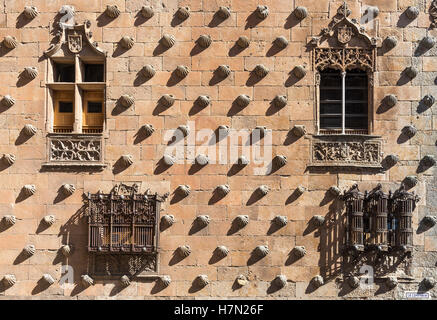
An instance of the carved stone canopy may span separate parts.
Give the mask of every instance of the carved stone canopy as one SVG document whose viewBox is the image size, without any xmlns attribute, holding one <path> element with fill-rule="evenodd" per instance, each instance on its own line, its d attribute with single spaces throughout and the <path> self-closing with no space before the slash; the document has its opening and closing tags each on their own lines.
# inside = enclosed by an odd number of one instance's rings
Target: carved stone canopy
<svg viewBox="0 0 437 320">
<path fill-rule="evenodd" d="M 92 37 L 92 33 L 90 29 L 91 25 L 91 21 L 87 20 L 82 24 L 77 24 L 70 26 L 64 26 L 58 25 L 55 34 L 55 38 L 49 48 L 43 52 L 47 57 L 51 57 L 55 55 L 62 47 L 64 53 L 78 54 L 84 51 L 90 51 L 90 53 L 99 56 L 105 57 L 108 53 L 98 47 L 98 43 L 94 41 Z"/>
<path fill-rule="evenodd" d="M 376 48 L 381 42 L 379 38 L 371 37 L 366 33 L 364 27 L 359 24 L 355 19 L 349 19 L 350 10 L 345 2 L 338 10 L 336 15 L 326 28 L 324 28 L 318 36 L 312 37 L 308 44 L 314 50 L 313 63 L 315 69 L 322 70 L 329 68 L 337 69 L 343 71 L 357 68 L 368 71 L 374 71 L 376 56 Z"/>
</svg>

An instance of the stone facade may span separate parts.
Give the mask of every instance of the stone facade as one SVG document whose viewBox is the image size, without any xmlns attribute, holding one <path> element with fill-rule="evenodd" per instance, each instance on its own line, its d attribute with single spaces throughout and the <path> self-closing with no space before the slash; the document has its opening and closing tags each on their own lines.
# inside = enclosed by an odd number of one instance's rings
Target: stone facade
<svg viewBox="0 0 437 320">
<path fill-rule="evenodd" d="M 437 97 L 437 47 L 423 42 L 426 36 L 437 37 L 435 0 L 347 0 L 350 16 L 363 26 L 367 37 L 376 39 L 373 76 L 372 127 L 371 140 L 350 142 L 347 148 L 363 150 L 361 156 L 348 162 L 340 154 L 347 142 L 333 138 L 317 139 L 316 73 L 310 44 L 335 17 L 344 1 L 281 0 L 72 0 L 67 3 L 75 8 L 74 20 L 80 24 L 89 19 L 93 40 L 106 55 L 105 128 L 100 141 L 91 136 L 83 147 L 77 137 L 48 135 L 50 127 L 48 83 L 50 57 L 45 53 L 52 43 L 64 1 L 26 0 L 0 0 L 0 7 L 0 112 L 0 153 L 7 155 L 0 163 L 0 218 L 5 217 L 0 224 L 0 279 L 8 275 L 0 286 L 0 299 L 26 298 L 51 299 L 257 298 L 264 299 L 403 299 L 405 291 L 422 291 L 425 277 L 437 278 L 437 227 L 423 228 L 423 217 L 437 215 L 435 167 L 424 167 L 422 159 L 427 155 L 436 155 L 437 126 L 436 105 L 429 107 L 422 100 L 428 94 Z M 142 192 L 149 189 L 160 194 L 170 193 L 169 199 L 162 204 L 161 216 L 172 215 L 174 221 L 159 233 L 159 277 L 143 277 L 136 279 L 94 279 L 93 284 L 86 276 L 90 263 L 87 247 L 87 222 L 83 215 L 83 193 L 109 192 L 119 182 L 139 184 Z M 351 271 L 340 250 L 344 233 L 344 209 L 341 201 L 332 196 L 331 187 L 336 185 L 343 192 L 357 182 L 360 190 L 372 190 L 380 182 L 384 191 L 396 191 L 407 176 L 418 176 L 418 183 L 412 188 L 421 198 L 413 214 L 414 248 L 410 258 L 383 260 L 375 270 L 375 285 L 370 289 L 355 288 L 360 271 Z M 197 130 L 227 126 L 232 130 L 252 130 L 263 125 L 272 132 L 272 157 L 283 155 L 281 166 L 268 174 L 253 174 L 257 165 L 250 158 L 247 165 L 209 163 L 200 166 L 192 160 L 167 166 L 162 164 L 168 141 L 166 133 L 188 123 Z M 366 10 L 370 5 L 379 7 L 377 18 L 366 19 Z M 250 96 L 250 104 L 241 108 L 235 101 L 240 94 Z M 165 34 L 174 36 L 175 43 L 166 49 L 161 40 Z M 391 166 L 384 166 L 384 157 L 397 154 L 399 161 Z M 396 36 L 397 44 L 388 51 L 384 45 L 385 38 Z M 182 185 L 189 185 L 189 194 L 181 198 L 175 191 Z M 167 108 L 158 102 L 166 93 L 174 98 Z M 187 245 L 191 251 L 183 260 L 178 255 L 178 248 Z M 411 138 L 401 130 L 411 124 L 418 130 Z M 414 66 L 418 72 L 414 79 L 406 78 L 406 68 Z M 320 228 L 310 223 L 314 216 L 326 217 Z M 388 108 L 383 99 L 393 94 L 398 101 Z M 197 216 L 210 217 L 203 228 L 197 227 Z M 215 71 L 224 64 L 231 72 L 223 77 Z M 74 276 L 69 283 L 61 285 L 60 281 L 66 272 Z M 130 107 L 120 109 L 119 100 L 125 94 Z M 342 149 L 333 156 L 319 150 L 334 148 Z M 411 5 L 419 10 L 417 18 L 406 12 Z M 153 7 L 153 16 L 145 18 L 149 13 L 141 10 L 144 5 Z M 72 160 L 69 165 L 61 166 L 52 163 L 63 159 Z M 72 52 L 80 50 L 77 39 L 69 45 Z M 276 96 L 285 96 L 287 104 L 275 104 Z M 235 228 L 236 216 L 249 223 Z M 227 186 L 219 197 L 214 193 L 218 186 Z M 302 137 L 293 133 L 294 126 L 301 126 Z M 204 145 L 205 138 L 187 144 Z M 147 136 L 142 135 L 143 125 L 149 125 Z M 261 186 L 267 186 L 262 196 L 256 192 Z M 98 164 L 82 167 L 80 161 Z M 390 276 L 396 277 L 397 286 L 393 286 Z M 347 42 L 349 34 L 345 33 L 340 39 Z M 429 291 L 435 297 L 437 292 L 435 287 Z M 199 108 L 198 97 L 204 104 Z"/>
</svg>

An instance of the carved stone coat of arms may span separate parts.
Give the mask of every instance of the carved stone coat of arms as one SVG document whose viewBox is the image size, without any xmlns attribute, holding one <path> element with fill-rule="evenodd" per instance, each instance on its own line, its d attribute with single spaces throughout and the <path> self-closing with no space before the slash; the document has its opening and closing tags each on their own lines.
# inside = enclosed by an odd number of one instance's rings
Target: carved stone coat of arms
<svg viewBox="0 0 437 320">
<path fill-rule="evenodd" d="M 351 40 L 353 33 L 352 27 L 344 26 L 339 28 L 338 29 L 338 40 L 342 45 L 346 44 Z"/>
<path fill-rule="evenodd" d="M 73 35 L 68 35 L 68 44 L 69 50 L 73 53 L 79 53 L 82 49 L 82 37 L 81 35 L 71 34 Z"/>
</svg>

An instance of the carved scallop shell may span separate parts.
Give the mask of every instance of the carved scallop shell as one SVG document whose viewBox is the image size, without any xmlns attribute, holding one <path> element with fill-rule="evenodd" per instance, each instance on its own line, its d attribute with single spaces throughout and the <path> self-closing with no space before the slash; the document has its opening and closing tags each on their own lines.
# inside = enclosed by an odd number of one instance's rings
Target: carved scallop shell
<svg viewBox="0 0 437 320">
<path fill-rule="evenodd" d="M 66 196 L 72 195 L 75 191 L 76 189 L 74 185 L 72 184 L 63 184 L 61 188 L 62 193 Z"/>
<path fill-rule="evenodd" d="M 130 283 L 130 279 L 127 275 L 123 275 L 120 279 L 120 281 L 121 285 L 125 287 L 129 286 L 131 282 Z"/>
<path fill-rule="evenodd" d="M 28 256 L 31 256 L 35 254 L 36 250 L 34 245 L 26 245 L 23 250 Z"/>
<path fill-rule="evenodd" d="M 140 11 L 143 17 L 147 19 L 148 19 L 154 16 L 154 12 L 152 7 L 148 6 L 142 6 L 141 11 Z"/>
<path fill-rule="evenodd" d="M 305 135 L 306 133 L 306 129 L 304 125 L 295 125 L 291 130 L 293 135 L 297 137 L 301 137 Z"/>
<path fill-rule="evenodd" d="M 282 288 L 286 286 L 287 282 L 287 277 L 284 275 L 279 275 L 274 279 L 274 283 L 278 288 Z"/>
<path fill-rule="evenodd" d="M 391 154 L 386 157 L 386 162 L 389 166 L 393 166 L 399 161 L 399 157 L 397 155 Z"/>
<path fill-rule="evenodd" d="M 422 281 L 423 284 L 426 289 L 429 290 L 435 287 L 437 282 L 436 281 L 433 277 L 425 277 Z"/>
<path fill-rule="evenodd" d="M 2 160 L 6 165 L 10 166 L 14 163 L 16 159 L 15 155 L 11 154 L 3 154 Z"/>
<path fill-rule="evenodd" d="M 267 245 L 258 245 L 254 250 L 254 254 L 258 257 L 264 257 L 268 255 L 269 253 L 269 249 Z"/>
<path fill-rule="evenodd" d="M 11 274 L 6 274 L 2 279 L 2 281 L 3 285 L 7 287 L 11 287 L 16 284 L 17 281 L 15 275 Z"/>
<path fill-rule="evenodd" d="M 411 175 L 409 176 L 407 176 L 404 180 L 405 185 L 410 188 L 411 188 L 417 185 L 418 181 L 418 180 L 417 176 Z"/>
<path fill-rule="evenodd" d="M 305 256 L 307 252 L 304 246 L 296 246 L 293 251 L 295 256 L 298 258 L 301 258 Z"/>
<path fill-rule="evenodd" d="M 206 48 L 210 46 L 212 42 L 211 36 L 209 35 L 202 35 L 198 38 L 197 42 L 202 48 Z"/>
<path fill-rule="evenodd" d="M 411 138 L 417 133 L 417 129 L 412 125 L 408 125 L 403 128 L 403 132 L 407 137 Z"/>
<path fill-rule="evenodd" d="M 269 73 L 269 69 L 263 65 L 261 64 L 257 64 L 259 65 L 256 65 L 253 71 L 258 77 L 262 78 L 264 77 Z"/>
<path fill-rule="evenodd" d="M 176 161 L 175 157 L 174 157 L 171 155 L 165 154 L 163 157 L 163 162 L 168 166 L 172 166 Z"/>
<path fill-rule="evenodd" d="M 354 289 L 355 289 L 356 287 L 357 289 L 360 284 L 360 279 L 358 277 L 354 276 L 351 276 L 347 278 L 347 282 L 350 287 Z"/>
<path fill-rule="evenodd" d="M 190 8 L 188 7 L 179 7 L 179 8 L 176 13 L 176 16 L 181 20 L 185 20 L 189 18 L 190 14 Z"/>
<path fill-rule="evenodd" d="M 243 155 L 241 156 L 237 159 L 237 164 L 240 166 L 244 166 L 248 164 L 249 164 L 249 160 Z"/>
<path fill-rule="evenodd" d="M 429 228 L 430 228 L 434 227 L 437 223 L 437 216 L 428 215 L 423 218 L 423 224 Z"/>
<path fill-rule="evenodd" d="M 249 216 L 247 215 L 239 215 L 235 217 L 235 222 L 239 228 L 242 228 L 246 226 L 249 222 Z"/>
<path fill-rule="evenodd" d="M 435 102 L 435 99 L 433 95 L 429 94 L 428 94 L 423 98 L 423 102 L 425 106 L 429 108 L 433 106 Z"/>
<path fill-rule="evenodd" d="M 418 8 L 411 6 L 410 6 L 406 9 L 405 13 L 408 18 L 412 20 L 416 19 L 418 17 L 419 13 L 419 12 Z"/>
<path fill-rule="evenodd" d="M 199 226 L 204 227 L 205 227 L 210 223 L 211 219 L 210 219 L 209 215 L 201 215 L 196 218 L 196 222 Z"/>
<path fill-rule="evenodd" d="M 282 216 L 278 215 L 273 219 L 273 221 L 277 226 L 282 227 L 286 226 L 288 222 L 288 220 L 286 216 Z"/>
<path fill-rule="evenodd" d="M 306 192 L 306 188 L 304 186 L 300 185 L 296 188 L 296 191 L 297 195 L 301 195 Z"/>
<path fill-rule="evenodd" d="M 173 225 L 175 221 L 175 217 L 172 215 L 166 214 L 168 215 L 165 215 L 161 218 L 163 222 L 166 226 L 171 226 Z"/>
<path fill-rule="evenodd" d="M 413 79 L 417 76 L 419 72 L 417 68 L 413 66 L 406 68 L 405 73 L 408 78 Z"/>
<path fill-rule="evenodd" d="M 202 95 L 197 98 L 196 102 L 201 108 L 205 108 L 206 107 L 210 104 L 210 100 L 209 96 L 203 95 Z"/>
<path fill-rule="evenodd" d="M 107 5 L 105 12 L 108 17 L 113 18 L 113 19 L 118 17 L 120 14 L 121 13 L 117 5 Z"/>
<path fill-rule="evenodd" d="M 32 136 L 36 134 L 37 130 L 38 129 L 34 126 L 30 124 L 26 124 L 23 129 L 24 134 L 28 136 Z"/>
<path fill-rule="evenodd" d="M 436 43 L 436 39 L 434 37 L 430 36 L 427 36 L 422 39 L 421 43 L 426 49 L 430 49 L 434 47 Z"/>
<path fill-rule="evenodd" d="M 172 279 L 171 281 L 171 277 L 166 275 L 167 276 L 164 276 L 160 277 L 160 280 L 162 284 L 164 287 L 168 287 L 171 283 Z"/>
<path fill-rule="evenodd" d="M 287 164 L 287 157 L 282 155 L 277 155 L 273 160 L 275 165 L 278 167 L 281 167 Z"/>
<path fill-rule="evenodd" d="M 226 257 L 229 253 L 229 249 L 225 246 L 218 246 L 215 251 L 216 251 L 219 256 L 223 258 L 224 257 Z"/>
<path fill-rule="evenodd" d="M 204 287 L 209 284 L 209 280 L 207 275 L 199 275 L 198 277 L 197 275 L 196 281 L 197 285 L 201 287 Z"/>
<path fill-rule="evenodd" d="M 218 12 L 217 12 L 220 18 L 221 17 L 222 19 L 226 19 L 230 17 L 231 13 L 230 8 L 225 6 L 220 6 Z"/>
<path fill-rule="evenodd" d="M 296 78 L 301 79 L 307 74 L 307 71 L 305 67 L 301 65 L 297 66 L 295 66 L 294 70 L 293 68 L 293 73 Z"/>
<path fill-rule="evenodd" d="M 182 133 L 184 137 L 188 136 L 190 132 L 190 130 L 189 126 L 185 125 L 180 125 L 179 127 L 178 125 L 177 131 L 178 129 Z"/>
<path fill-rule="evenodd" d="M 127 108 L 131 107 L 134 103 L 135 101 L 134 97 L 127 94 L 125 94 L 121 96 L 119 100 L 120 100 L 121 105 L 126 108 Z"/>
<path fill-rule="evenodd" d="M 174 95 L 170 94 L 164 94 L 160 99 L 162 104 L 167 108 L 171 107 L 174 103 L 175 102 L 175 98 Z"/>
<path fill-rule="evenodd" d="M 288 101 L 287 96 L 285 95 L 277 95 L 274 99 L 274 104 L 276 107 L 277 108 L 282 108 L 286 106 Z"/>
<path fill-rule="evenodd" d="M 325 217 L 320 215 L 316 215 L 314 216 L 313 217 L 313 221 L 314 225 L 319 227 L 323 225 L 325 221 Z"/>
<path fill-rule="evenodd" d="M 295 17 L 300 20 L 301 20 L 305 19 L 308 15 L 308 11 L 306 7 L 300 6 L 299 6 L 295 8 L 294 12 L 293 12 Z"/>
<path fill-rule="evenodd" d="M 387 49 L 392 49 L 397 46 L 398 42 L 397 38 L 394 36 L 388 36 L 384 41 L 384 43 Z"/>
<path fill-rule="evenodd" d="M 36 190 L 36 189 L 35 185 L 25 185 L 23 188 L 24 193 L 26 196 L 30 196 L 34 194 L 35 194 Z"/>
<path fill-rule="evenodd" d="M 257 16 L 261 19 L 266 19 L 269 13 L 268 7 L 265 5 L 258 5 L 256 11 Z"/>
<path fill-rule="evenodd" d="M 230 191 L 230 186 L 226 184 L 222 185 L 220 185 L 216 187 L 217 193 L 221 196 L 223 197 L 227 195 L 231 190 Z"/>
<path fill-rule="evenodd" d="M 15 103 L 15 99 L 13 98 L 9 95 L 5 95 L 2 100 L 3 101 L 1 101 L 4 106 L 8 108 L 13 106 Z"/>
<path fill-rule="evenodd" d="M 427 167 L 431 167 L 435 165 L 436 164 L 436 160 L 434 156 L 432 155 L 425 155 L 422 160 L 423 164 Z"/>
<path fill-rule="evenodd" d="M 126 49 L 130 49 L 134 46 L 135 42 L 135 40 L 130 36 L 123 36 L 121 40 L 120 41 L 122 47 Z"/>
<path fill-rule="evenodd" d="M 265 126 L 256 126 L 254 130 L 254 133 L 259 133 L 260 135 L 260 137 L 264 137 L 267 131 L 267 127 Z"/>
<path fill-rule="evenodd" d="M 18 42 L 16 38 L 13 36 L 8 36 L 10 35 L 6 36 L 5 36 L 3 40 L 4 45 L 9 49 L 13 49 L 17 47 L 18 46 Z"/>
<path fill-rule="evenodd" d="M 185 78 L 188 74 L 189 72 L 189 68 L 187 66 L 179 65 L 178 67 L 177 65 L 176 71 L 175 69 L 176 75 L 180 78 Z"/>
<path fill-rule="evenodd" d="M 60 249 L 62 254 L 66 257 L 70 256 L 70 255 L 72 251 L 72 249 L 70 245 L 62 245 Z"/>
<path fill-rule="evenodd" d="M 23 12 L 25 16 L 29 19 L 34 19 L 39 13 L 36 7 L 34 6 L 25 6 Z"/>
<path fill-rule="evenodd" d="M 241 95 L 239 95 L 236 100 L 237 105 L 241 108 L 248 106 L 251 100 L 250 96 L 243 94 Z"/>
<path fill-rule="evenodd" d="M 244 36 L 240 36 L 236 43 L 237 43 L 238 46 L 243 49 L 249 47 L 250 43 L 250 41 L 248 37 Z"/>
<path fill-rule="evenodd" d="M 397 103 L 398 101 L 396 96 L 392 94 L 388 95 L 385 98 L 386 105 L 390 107 L 394 107 Z"/>
<path fill-rule="evenodd" d="M 192 252 L 190 246 L 188 245 L 181 245 L 183 246 L 179 246 L 177 252 L 178 250 L 178 254 L 182 257 L 188 257 L 191 253 Z"/>
<path fill-rule="evenodd" d="M 155 129 L 152 124 L 146 124 L 141 127 L 141 128 L 144 133 L 148 136 L 151 136 L 155 131 Z"/>
<path fill-rule="evenodd" d="M 175 44 L 176 40 L 174 36 L 169 34 L 164 34 L 162 38 L 161 37 L 161 42 L 165 47 L 170 48 Z"/>
<path fill-rule="evenodd" d="M 151 65 L 145 65 L 141 70 L 141 74 L 147 79 L 149 79 L 153 77 L 156 73 L 156 72 L 153 66 Z"/>
<path fill-rule="evenodd" d="M 36 78 L 38 76 L 38 72 L 37 68 L 32 66 L 33 67 L 25 67 L 23 73 L 23 74 L 26 78 L 31 80 Z"/>
<path fill-rule="evenodd" d="M 187 185 L 179 185 L 176 191 L 177 191 L 177 193 L 183 196 L 188 196 L 190 194 L 191 190 L 189 186 Z"/>
<path fill-rule="evenodd" d="M 197 165 L 204 166 L 208 164 L 209 163 L 209 159 L 206 155 L 202 154 L 198 154 L 200 155 L 196 156 L 195 161 Z"/>
<path fill-rule="evenodd" d="M 49 274 L 43 274 L 42 278 L 47 284 L 52 285 L 55 281 L 53 277 Z"/>
<path fill-rule="evenodd" d="M 260 186 L 256 189 L 256 190 L 259 195 L 264 196 L 268 194 L 270 190 L 270 188 L 266 185 L 262 185 Z"/>
<path fill-rule="evenodd" d="M 241 274 L 237 277 L 236 281 L 239 286 L 245 286 L 248 282 L 248 280 L 246 276 L 242 274 Z"/>
<path fill-rule="evenodd" d="M 282 48 L 286 48 L 289 42 L 288 41 L 284 36 L 280 36 L 278 37 L 274 40 L 274 44 L 278 47 L 284 49 Z"/>
<path fill-rule="evenodd" d="M 54 215 L 48 215 L 44 217 L 43 220 L 46 225 L 50 226 L 54 224 L 56 219 Z"/>
<path fill-rule="evenodd" d="M 329 189 L 329 193 L 333 196 L 338 197 L 341 193 L 340 187 L 339 189 L 337 186 L 331 186 Z"/>
<path fill-rule="evenodd" d="M 398 284 L 398 282 L 397 278 L 393 276 L 389 276 L 388 278 L 387 276 L 385 283 L 386 285 L 390 290 L 395 288 Z"/>
<path fill-rule="evenodd" d="M 228 77 L 230 75 L 231 71 L 230 67 L 227 65 L 220 65 L 217 69 L 218 75 L 224 78 Z"/>
<path fill-rule="evenodd" d="M 324 284 L 324 280 L 322 276 L 318 275 L 313 278 L 312 278 L 311 282 L 313 285 L 313 286 L 317 288 L 323 285 Z"/>
<path fill-rule="evenodd" d="M 124 166 L 130 166 L 133 162 L 133 156 L 129 154 L 127 155 L 122 155 L 120 158 L 121 161 Z"/>
<path fill-rule="evenodd" d="M 9 226 L 15 225 L 16 221 L 16 217 L 12 215 L 6 215 L 3 217 L 3 221 Z"/>
<path fill-rule="evenodd" d="M 81 275 L 81 280 L 82 284 L 86 287 L 90 286 L 94 284 L 94 280 L 88 275 L 84 274 L 86 275 Z"/>
</svg>

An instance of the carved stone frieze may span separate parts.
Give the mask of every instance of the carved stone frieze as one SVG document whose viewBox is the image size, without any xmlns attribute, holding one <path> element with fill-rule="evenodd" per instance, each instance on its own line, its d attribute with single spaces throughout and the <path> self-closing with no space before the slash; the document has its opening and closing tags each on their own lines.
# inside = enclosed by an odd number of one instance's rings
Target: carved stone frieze
<svg viewBox="0 0 437 320">
<path fill-rule="evenodd" d="M 102 161 L 102 140 L 97 137 L 64 137 L 59 136 L 57 137 L 49 137 L 49 162 L 97 162 Z"/>
<path fill-rule="evenodd" d="M 101 255 L 97 254 L 93 254 L 91 264 L 92 269 L 90 273 L 94 276 L 117 276 L 119 277 L 124 275 L 133 276 L 140 276 L 158 272 L 157 254 L 146 254 L 148 255 L 140 254 L 114 254 L 116 255 L 107 254 Z"/>
<path fill-rule="evenodd" d="M 358 48 L 316 48 L 314 51 L 314 68 L 321 71 L 327 68 L 332 68 L 344 71 L 351 69 L 359 68 L 365 70 L 374 71 L 375 54 L 373 50 Z"/>
<path fill-rule="evenodd" d="M 311 155 L 311 166 L 341 166 L 364 167 L 368 167 L 381 168 L 382 154 L 382 141 L 377 139 L 357 136 L 343 136 L 339 137 L 312 138 Z"/>
</svg>

